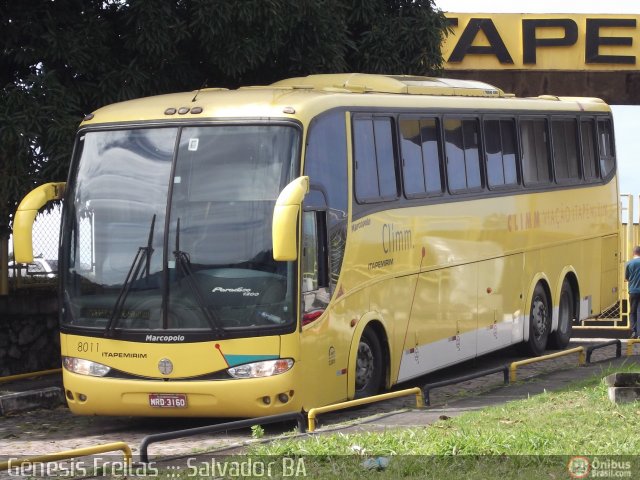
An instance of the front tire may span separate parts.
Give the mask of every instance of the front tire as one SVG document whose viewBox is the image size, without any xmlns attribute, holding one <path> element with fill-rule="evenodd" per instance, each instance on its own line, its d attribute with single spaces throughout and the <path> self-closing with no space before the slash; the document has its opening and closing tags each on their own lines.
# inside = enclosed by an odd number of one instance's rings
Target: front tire
<svg viewBox="0 0 640 480">
<path fill-rule="evenodd" d="M 529 338 L 525 345 L 527 352 L 534 356 L 539 356 L 543 354 L 546 348 L 551 326 L 551 313 L 549 297 L 543 285 L 539 282 L 535 288 L 532 296 L 529 320 Z"/>
<path fill-rule="evenodd" d="M 573 290 L 566 278 L 563 282 L 560 294 L 558 321 L 558 325 L 556 330 L 549 335 L 549 343 L 553 348 L 562 349 L 566 348 L 570 341 L 572 333 L 572 325 L 576 317 L 576 308 Z"/>
<path fill-rule="evenodd" d="M 358 345 L 355 370 L 355 398 L 362 398 L 374 395 L 378 393 L 382 387 L 383 373 L 383 365 L 382 350 L 379 339 L 372 329 L 368 328 L 363 333 Z"/>
</svg>

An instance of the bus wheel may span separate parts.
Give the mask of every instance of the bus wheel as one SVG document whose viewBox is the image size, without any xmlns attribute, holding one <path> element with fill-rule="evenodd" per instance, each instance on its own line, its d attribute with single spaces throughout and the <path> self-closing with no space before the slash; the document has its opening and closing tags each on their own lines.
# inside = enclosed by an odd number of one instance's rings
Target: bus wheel
<svg viewBox="0 0 640 480">
<path fill-rule="evenodd" d="M 355 398 L 362 398 L 377 394 L 381 388 L 383 376 L 383 372 L 382 351 L 379 339 L 372 329 L 368 328 L 363 333 L 360 339 L 357 353 L 355 373 Z"/>
<path fill-rule="evenodd" d="M 529 338 L 526 345 L 528 352 L 535 356 L 538 356 L 544 353 L 551 325 L 551 316 L 550 303 L 546 292 L 542 284 L 538 283 L 535 288 L 532 297 L 529 324 Z"/>
<path fill-rule="evenodd" d="M 558 323 L 557 330 L 551 333 L 549 337 L 549 341 L 551 346 L 558 349 L 564 349 L 569 343 L 571 338 L 573 321 L 576 317 L 574 295 L 570 283 L 565 279 L 562 285 L 559 304 Z"/>
</svg>

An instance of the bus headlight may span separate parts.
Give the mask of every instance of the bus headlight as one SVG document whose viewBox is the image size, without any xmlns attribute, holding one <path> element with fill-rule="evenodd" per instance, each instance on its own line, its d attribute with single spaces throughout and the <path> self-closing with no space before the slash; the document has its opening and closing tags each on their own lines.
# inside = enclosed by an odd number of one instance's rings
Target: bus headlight
<svg viewBox="0 0 640 480">
<path fill-rule="evenodd" d="M 102 377 L 108 374 L 111 368 L 105 365 L 84 359 L 63 356 L 62 361 L 63 359 L 63 366 L 68 370 L 74 373 L 99 377 Z"/>
<path fill-rule="evenodd" d="M 276 360 L 262 361 L 233 367 L 227 370 L 230 375 L 235 378 L 252 378 L 267 377 L 281 374 L 286 372 L 291 369 L 294 363 L 294 359 L 278 359 Z"/>
</svg>

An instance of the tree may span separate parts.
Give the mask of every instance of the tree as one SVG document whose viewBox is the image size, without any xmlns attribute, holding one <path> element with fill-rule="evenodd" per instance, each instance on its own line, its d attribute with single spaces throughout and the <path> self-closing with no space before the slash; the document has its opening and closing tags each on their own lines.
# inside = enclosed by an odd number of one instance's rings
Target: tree
<svg viewBox="0 0 640 480">
<path fill-rule="evenodd" d="M 8 236 L 13 213 L 21 197 L 39 183 L 65 180 L 73 141 L 73 133 L 82 117 L 102 105 L 137 97 L 209 86 L 235 87 L 245 84 L 267 84 L 283 78 L 318 73 L 351 71 L 417 74 L 437 74 L 441 68 L 440 44 L 447 31 L 445 15 L 435 9 L 432 0 L 22 0 L 0 0 L 0 27 L 3 33 L 0 48 L 0 237 Z"/>
</svg>

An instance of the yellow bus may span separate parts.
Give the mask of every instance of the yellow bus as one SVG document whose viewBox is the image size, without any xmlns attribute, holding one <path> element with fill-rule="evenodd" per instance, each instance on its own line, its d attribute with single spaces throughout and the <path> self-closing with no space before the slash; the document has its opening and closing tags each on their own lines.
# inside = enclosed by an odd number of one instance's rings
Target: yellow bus
<svg viewBox="0 0 640 480">
<path fill-rule="evenodd" d="M 517 98 L 485 83 L 438 78 L 355 74 L 330 74 L 283 80 L 272 85 L 227 90 L 211 89 L 139 99 L 104 107 L 87 116 L 79 127 L 68 182 L 41 186 L 20 203 L 14 226 L 16 260 L 31 259 L 30 227 L 36 211 L 49 199 L 64 198 L 60 253 L 61 350 L 66 398 L 73 413 L 91 415 L 254 417 L 302 410 L 373 394 L 429 372 L 518 343 L 534 354 L 568 345 L 573 322 L 597 314 L 616 302 L 619 263 L 618 194 L 611 110 L 602 100 L 588 98 Z"/>
</svg>

